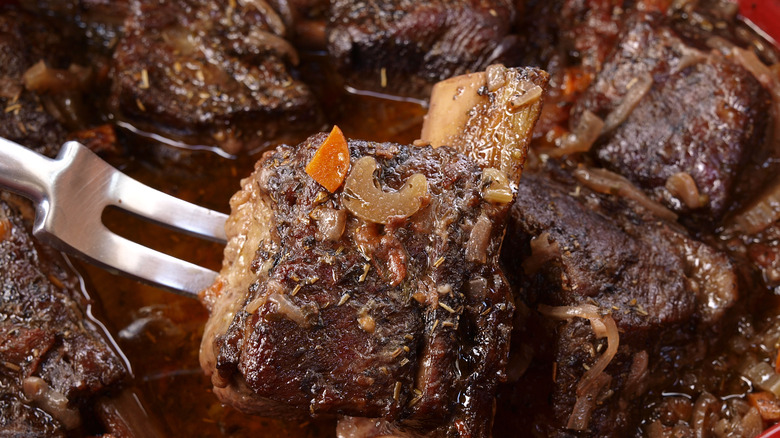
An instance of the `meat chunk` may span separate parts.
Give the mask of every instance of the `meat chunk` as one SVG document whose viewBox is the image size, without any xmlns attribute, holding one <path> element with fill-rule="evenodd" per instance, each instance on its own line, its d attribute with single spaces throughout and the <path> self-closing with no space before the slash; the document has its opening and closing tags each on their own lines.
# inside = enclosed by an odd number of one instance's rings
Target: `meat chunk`
<svg viewBox="0 0 780 438">
<path fill-rule="evenodd" d="M 37 245 L 30 234 L 31 210 L 23 202 L 4 193 L 0 206 L 0 259 L 2 287 L 0 306 L 0 428 L 14 436 L 64 436 L 65 431 L 79 427 L 81 422 L 80 406 L 87 400 L 119 384 L 127 376 L 123 363 L 109 345 L 100 326 L 86 314 L 87 301 L 80 288 L 79 279 L 57 253 Z"/>
<path fill-rule="evenodd" d="M 282 127 L 287 134 L 296 129 L 307 130 L 319 125 L 320 114 L 313 95 L 305 85 L 291 76 L 289 65 L 298 63 L 297 51 L 285 40 L 286 28 L 278 14 L 263 1 L 243 2 L 228 5 L 206 0 L 178 0 L 161 4 L 155 1 L 143 0 L 134 3 L 129 17 L 125 24 L 125 33 L 116 50 L 113 69 L 112 106 L 121 117 L 143 129 L 162 132 L 167 135 L 198 144 L 216 144 L 229 153 L 255 149 L 279 134 Z"/>
<path fill-rule="evenodd" d="M 614 316 L 619 328 L 641 330 L 688 320 L 695 314 L 707 321 L 717 320 L 736 298 L 734 275 L 727 275 L 726 288 L 721 290 L 721 283 L 706 284 L 720 276 L 698 271 L 695 267 L 702 260 L 724 267 L 726 274 L 731 268 L 727 258 L 713 249 L 688 237 L 676 227 L 665 224 L 646 212 L 640 214 L 622 204 L 612 196 L 597 196 L 580 187 L 580 196 L 571 196 L 575 188 L 562 185 L 549 178 L 529 174 L 521 183 L 517 202 L 513 208 L 512 243 L 517 248 L 539 248 L 541 260 L 532 254 L 521 269 L 536 286 L 528 290 L 548 305 L 576 305 L 593 298 L 604 307 L 622 309 Z M 645 309 L 647 314 L 621 311 L 632 307 Z"/>
<path fill-rule="evenodd" d="M 478 2 L 455 0 L 431 0 L 421 1 L 399 0 L 379 2 L 355 2 L 348 0 L 336 0 L 331 2 L 329 21 L 327 31 L 328 51 L 349 85 L 356 88 L 427 99 L 431 86 L 437 81 L 470 72 L 480 71 L 495 61 L 517 66 L 510 57 L 517 40 L 510 32 L 516 12 L 513 2 L 504 0 L 493 0 Z"/>
<path fill-rule="evenodd" d="M 321 133 L 295 148 L 283 147 L 265 157 L 232 201 L 231 236 L 240 236 L 227 251 L 227 269 L 205 298 L 212 312 L 202 351 L 203 367 L 212 374 L 216 395 L 244 410 L 262 413 L 366 416 L 413 421 L 417 428 L 444 425 L 453 409 L 460 421 L 474 421 L 490 412 L 495 381 L 501 376 L 512 308 L 508 287 L 498 266 L 485 256 L 497 252 L 507 205 L 494 205 L 481 200 L 482 173 L 475 163 L 445 148 L 434 149 L 351 141 L 349 145 L 353 166 L 360 157 L 373 156 L 379 161 L 382 185 L 398 191 L 413 174 L 423 174 L 429 191 L 420 210 L 408 218 L 395 217 L 383 225 L 361 219 L 345 210 L 350 193 L 328 194 L 302 170 L 325 138 Z M 342 233 L 319 235 L 328 214 L 340 218 L 337 227 Z M 457 404 L 457 393 L 469 394 L 474 405 Z M 467 424 L 471 428 L 484 432 L 485 425 Z M 256 221 L 274 226 L 258 230 Z M 476 417 L 460 418 L 474 408 Z"/>
<path fill-rule="evenodd" d="M 696 339 L 697 327 L 703 332 L 719 322 L 737 298 L 737 276 L 728 258 L 716 250 L 689 237 L 677 227 L 665 223 L 630 200 L 595 193 L 578 185 L 564 172 L 524 175 L 513 210 L 503 253 L 508 273 L 516 279 L 526 306 L 541 313 L 529 312 L 513 336 L 515 345 L 534 350 L 534 372 L 530 372 L 517 383 L 517 391 L 526 392 L 527 387 L 549 386 L 516 396 L 535 407 L 530 412 L 547 412 L 551 426 L 544 433 L 550 436 L 566 436 L 566 430 L 588 430 L 591 436 L 625 436 L 638 419 L 639 413 L 626 408 L 630 402 L 642 396 L 651 383 L 670 382 L 660 371 L 649 378 L 650 372 L 668 365 Z M 601 372 L 590 372 L 607 353 L 609 362 Z M 530 415 L 523 420 L 526 425 L 535 421 Z M 545 390 L 551 399 L 546 403 Z"/>
<path fill-rule="evenodd" d="M 768 94 L 748 71 L 714 52 L 706 52 L 681 39 L 660 15 L 636 14 L 627 25 L 627 29 L 616 49 L 593 84 L 574 108 L 573 126 L 586 109 L 605 119 L 605 134 L 594 153 L 604 165 L 622 174 L 648 192 L 655 199 L 680 212 L 693 212 L 703 216 L 721 216 L 729 205 L 737 176 L 750 150 L 758 146 L 765 134 L 771 101 Z"/>
<path fill-rule="evenodd" d="M 52 26 L 48 21 L 20 11 L 0 9 L 0 101 L 7 110 L 0 112 L 0 130 L 4 138 L 21 143 L 37 152 L 51 156 L 55 155 L 66 136 L 65 129 L 57 118 L 43 108 L 39 95 L 26 89 L 24 76 L 28 69 L 38 62 L 44 60 L 54 67 L 67 66 L 68 61 L 55 55 L 65 50 L 58 42 L 61 38 L 52 33 Z"/>
<path fill-rule="evenodd" d="M 95 110 L 95 104 L 85 99 L 85 95 L 98 95 L 105 91 L 105 82 L 98 73 L 101 63 L 105 66 L 105 59 L 98 55 L 92 57 L 82 52 L 75 52 L 70 48 L 84 43 L 84 37 L 75 24 L 62 21 L 56 18 L 35 15 L 16 8 L 0 8 L 0 103 L 5 109 L 0 116 L 0 133 L 3 137 L 19 143 L 47 156 L 54 156 L 67 138 L 67 131 L 83 130 L 100 121 Z M 104 128 L 107 133 L 113 133 L 113 129 Z"/>
<path fill-rule="evenodd" d="M 131 0 L 29 0 L 18 4 L 23 8 L 40 16 L 54 16 L 82 28 L 87 38 L 85 45 L 92 49 L 96 49 L 101 52 L 112 52 L 117 40 L 121 34 L 121 30 L 125 19 L 128 14 Z"/>
<path fill-rule="evenodd" d="M 725 246 L 735 258 L 747 262 L 759 272 L 764 284 L 775 290 L 780 289 L 780 209 L 778 209 L 778 199 L 780 199 L 780 180 L 774 179 L 763 189 L 746 202 L 744 207 L 726 220 L 727 224 L 721 235 L 721 239 L 726 242 Z"/>
<path fill-rule="evenodd" d="M 217 397 L 245 411 L 266 415 L 331 417 L 338 416 L 381 418 L 388 428 L 445 436 L 487 436 L 490 431 L 496 383 L 503 378 L 513 306 L 508 285 L 497 261 L 512 192 L 510 181 L 516 181 L 541 104 L 539 100 L 547 77 L 541 71 L 495 67 L 492 74 L 471 77 L 482 94 L 464 98 L 466 113 L 483 116 L 462 120 L 466 127 L 459 136 L 448 136 L 440 129 L 430 128 L 431 140 L 446 138 L 458 148 L 348 141 L 350 173 L 332 194 L 310 176 L 309 164 L 328 138 L 319 133 L 296 147 L 281 146 L 267 153 L 231 201 L 232 212 L 226 228 L 229 240 L 220 277 L 202 296 L 211 313 L 201 347 L 201 365 L 211 377 Z M 507 135 L 517 141 L 510 148 L 477 141 L 467 133 L 486 139 Z M 525 102 L 516 100 L 533 87 L 540 89 Z M 473 158 L 465 154 L 473 147 Z"/>
</svg>

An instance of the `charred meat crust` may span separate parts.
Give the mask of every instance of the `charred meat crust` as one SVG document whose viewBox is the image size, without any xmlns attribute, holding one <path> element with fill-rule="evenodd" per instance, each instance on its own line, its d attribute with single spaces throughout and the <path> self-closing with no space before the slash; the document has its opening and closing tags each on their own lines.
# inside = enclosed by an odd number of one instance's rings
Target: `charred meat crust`
<svg viewBox="0 0 780 438">
<path fill-rule="evenodd" d="M 58 254 L 35 243 L 29 231 L 32 212 L 24 201 L 4 195 L 0 203 L 0 261 L 2 286 L 0 304 L 0 426 L 3 431 L 32 436 L 63 434 L 66 428 L 61 422 L 61 412 L 31 401 L 24 388 L 28 379 L 40 376 L 49 388 L 67 398 L 67 410 L 78 412 L 78 408 L 92 397 L 117 386 L 126 376 L 125 368 L 116 354 L 108 345 L 103 334 L 85 313 L 87 302 L 80 289 L 79 280 Z"/>
<path fill-rule="evenodd" d="M 595 194 L 586 188 L 576 186 L 566 172 L 559 169 L 548 172 L 525 174 L 518 190 L 518 199 L 512 209 L 504 251 L 504 260 L 519 288 L 523 302 L 533 311 L 540 305 L 562 306 L 595 305 L 615 320 L 619 334 L 619 349 L 601 377 L 600 388 L 587 415 L 588 436 L 626 436 L 641 414 L 626 407 L 640 399 L 650 387 L 663 387 L 672 383 L 673 375 L 668 369 L 690 363 L 696 356 L 686 357 L 685 350 L 693 350 L 721 320 L 725 312 L 736 303 L 738 291 L 737 271 L 727 256 L 713 248 L 688 236 L 679 226 L 665 223 L 631 202 L 612 195 Z M 568 436 L 567 423 L 577 401 L 578 384 L 587 369 L 606 345 L 594 335 L 594 330 L 585 319 L 574 318 L 565 322 L 557 322 L 531 312 L 513 334 L 513 344 L 533 348 L 535 354 L 532 368 L 516 385 L 537 385 L 528 395 L 518 393 L 517 397 L 551 416 L 542 428 L 548 436 Z M 534 323 L 543 334 L 537 338 L 528 337 Z M 550 397 L 548 405 L 541 402 L 544 393 Z M 697 267 L 712 266 L 712 271 L 704 272 Z M 533 379 L 542 379 L 546 384 L 533 383 Z"/>
<path fill-rule="evenodd" d="M 652 82 L 649 90 L 620 125 L 604 135 L 595 149 L 595 155 L 604 165 L 626 177 L 649 193 L 655 199 L 678 211 L 706 218 L 721 216 L 729 206 L 739 172 L 751 151 L 758 149 L 768 123 L 770 99 L 768 94 L 749 72 L 718 53 L 710 51 L 703 42 L 686 40 L 674 29 L 666 18 L 658 14 L 636 13 L 627 22 L 626 29 L 612 54 L 591 86 L 572 109 L 572 127 L 576 125 L 583 111 L 589 110 L 604 118 L 621 105 L 632 87 L 647 79 Z M 666 180 L 678 173 L 685 173 L 691 176 L 699 191 L 707 199 L 702 208 L 692 210 L 666 189 Z"/>
<path fill-rule="evenodd" d="M 515 4 L 505 0 L 475 1 L 433 0 L 417 1 L 405 0 L 356 2 L 348 0 L 331 1 L 327 35 L 329 52 L 348 84 L 356 88 L 426 98 L 435 82 L 466 73 L 484 70 L 490 64 L 500 62 L 513 66 L 517 64 L 508 58 L 518 39 L 510 33 L 516 11 Z"/>
<path fill-rule="evenodd" d="M 320 116 L 314 97 L 306 85 L 292 77 L 289 66 L 298 62 L 297 51 L 285 40 L 286 28 L 277 13 L 264 2 L 239 2 L 235 8 L 204 0 L 178 0 L 160 4 L 154 1 L 143 0 L 134 2 L 121 39 L 114 55 L 114 82 L 112 90 L 111 105 L 122 118 L 151 131 L 161 131 L 184 140 L 218 145 L 230 153 L 255 149 L 281 133 L 297 129 L 311 129 L 317 126 Z"/>
<path fill-rule="evenodd" d="M 245 224 L 229 224 L 225 266 L 215 287 L 205 292 L 204 300 L 212 309 L 201 351 L 201 362 L 215 384 L 215 393 L 223 400 L 249 411 L 262 414 L 382 417 L 417 430 L 469 430 L 476 436 L 487 435 L 491 424 L 494 386 L 503 378 L 513 306 L 508 285 L 496 261 L 509 204 L 491 204 L 481 199 L 481 171 L 475 163 L 448 148 L 418 148 L 389 143 L 349 142 L 352 161 L 370 154 L 380 163 L 379 182 L 387 190 L 398 190 L 414 172 L 427 177 L 429 196 L 423 208 L 407 219 L 395 218 L 382 227 L 348 215 L 342 237 L 334 241 L 318 238 L 316 221 L 310 218 L 317 209 L 343 210 L 344 191 L 329 194 L 302 170 L 326 136 L 318 134 L 295 148 L 284 146 L 266 154 L 233 200 L 233 214 L 250 207 L 245 202 L 254 197 L 257 212 L 246 216 L 272 218 L 250 226 L 269 228 L 253 251 L 230 247 L 243 239 Z M 464 251 L 481 216 L 489 221 L 485 262 L 467 260 Z M 252 254 L 251 266 L 244 272 L 232 272 L 243 264 L 238 254 Z M 225 298 L 239 303 L 234 309 L 223 307 Z"/>
</svg>

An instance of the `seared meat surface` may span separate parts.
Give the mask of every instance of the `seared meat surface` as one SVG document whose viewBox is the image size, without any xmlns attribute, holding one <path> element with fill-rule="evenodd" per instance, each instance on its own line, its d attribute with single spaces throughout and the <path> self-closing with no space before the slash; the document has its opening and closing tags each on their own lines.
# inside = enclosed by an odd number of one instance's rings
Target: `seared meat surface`
<svg viewBox="0 0 780 438">
<path fill-rule="evenodd" d="M 349 0 L 333 0 L 331 4 L 327 33 L 328 51 L 348 84 L 355 88 L 423 98 L 427 98 L 431 87 L 435 82 L 466 73 L 483 70 L 492 63 L 501 62 L 511 66 L 518 65 L 510 58 L 518 38 L 510 33 L 516 12 L 515 5 L 507 0 L 472 1 L 450 0 L 432 0 L 418 1 L 404 0 L 356 2 Z"/>
<path fill-rule="evenodd" d="M 44 110 L 40 94 L 26 89 L 24 76 L 28 69 L 41 60 L 56 68 L 67 68 L 69 60 L 67 56 L 63 56 L 66 38 L 52 33 L 53 26 L 51 22 L 21 11 L 11 10 L 4 10 L 0 6 L 0 78 L 0 98 L 7 110 L 0 112 L 0 132 L 4 138 L 20 143 L 44 155 L 55 156 L 67 133 L 59 120 L 48 111 Z"/>
<path fill-rule="evenodd" d="M 592 85 L 574 107 L 572 126 L 576 126 L 586 109 L 605 119 L 604 134 L 594 153 L 604 165 L 621 174 L 676 211 L 698 213 L 700 217 L 720 217 L 729 206 L 736 179 L 749 153 L 758 148 L 764 137 L 769 117 L 770 96 L 756 79 L 745 69 L 717 52 L 710 52 L 702 43 L 684 41 L 662 15 L 637 13 L 626 24 L 626 30 L 617 46 Z M 700 199 L 684 200 L 685 195 L 675 189 L 673 177 L 692 181 Z"/>
<path fill-rule="evenodd" d="M 481 199 L 482 173 L 475 163 L 447 148 L 418 148 L 387 143 L 349 142 L 351 161 L 371 155 L 379 162 L 380 185 L 396 191 L 417 172 L 427 179 L 429 195 L 420 211 L 408 218 L 394 218 L 384 225 L 370 223 L 345 211 L 345 192 L 329 194 L 302 170 L 326 136 L 320 133 L 295 148 L 281 147 L 265 156 L 232 201 L 231 235 L 245 236 L 231 241 L 222 278 L 204 297 L 212 312 L 202 348 L 202 363 L 215 384 L 215 394 L 242 409 L 266 414 L 331 416 L 336 414 L 393 419 L 420 430 L 466 428 L 477 436 L 486 435 L 490 422 L 494 386 L 503 373 L 512 309 L 508 286 L 495 261 L 508 204 L 492 204 Z M 322 233 L 323 222 L 336 220 L 341 231 Z M 469 403 L 457 402 L 459 393 L 468 396 Z M 475 245 L 472 257 L 466 248 Z"/>
<path fill-rule="evenodd" d="M 21 7 L 42 16 L 52 16 L 64 20 L 81 28 L 87 38 L 85 42 L 91 49 L 96 49 L 100 52 L 111 52 L 121 34 L 122 27 L 125 19 L 128 14 L 131 0 L 28 0 L 23 2 L 19 2 Z"/>
<path fill-rule="evenodd" d="M 297 147 L 281 146 L 265 154 L 231 200 L 232 213 L 226 226 L 228 241 L 220 277 L 201 297 L 210 312 L 201 348 L 201 366 L 211 376 L 215 394 L 223 401 L 247 412 L 293 418 L 350 416 L 339 427 L 346 430 L 354 422 L 379 422 L 388 430 L 444 436 L 486 436 L 490 434 L 496 385 L 504 376 L 513 306 L 509 286 L 497 261 L 505 222 L 533 128 L 538 117 L 547 74 L 535 69 L 509 69 L 495 64 L 485 72 L 459 77 L 439 89 L 419 146 L 344 140 L 340 131 L 312 136 Z M 343 180 L 332 184 L 322 179 L 316 164 L 341 139 L 343 148 L 335 156 L 340 162 L 324 168 L 330 174 L 343 166 Z M 446 116 L 449 110 L 461 115 L 454 121 Z"/>
<path fill-rule="evenodd" d="M 625 408 L 637 400 L 649 389 L 673 383 L 673 375 L 664 372 L 700 357 L 689 353 L 698 333 L 704 334 L 721 320 L 724 314 L 737 300 L 737 275 L 729 259 L 717 250 L 691 238 L 678 227 L 665 223 L 629 200 L 610 195 L 600 195 L 576 184 L 565 172 L 559 170 L 552 173 L 526 174 L 520 184 L 517 201 L 513 207 L 504 253 L 508 273 L 516 279 L 526 311 L 513 337 L 517 355 L 530 347 L 534 353 L 533 363 L 527 374 L 516 383 L 515 408 L 529 402 L 550 417 L 537 429 L 548 436 L 568 436 L 570 430 L 587 430 L 584 436 L 626 436 L 641 419 L 639 411 Z M 619 347 L 603 372 L 589 377 L 586 373 L 608 349 L 611 339 L 605 342 L 592 321 L 570 315 L 563 324 L 547 319 L 566 306 L 595 309 L 600 318 L 614 320 Z M 522 417 L 526 427 L 531 427 L 532 418 Z M 528 387 L 539 388 L 526 393 Z"/>
<path fill-rule="evenodd" d="M 232 6 L 204 0 L 177 0 L 164 3 L 146 0 L 132 2 L 131 12 L 125 24 L 124 34 L 114 54 L 112 105 L 120 117 L 146 130 L 159 132 L 197 144 L 216 144 L 229 153 L 256 149 L 282 132 L 311 129 L 319 125 L 320 114 L 310 90 L 290 73 L 289 66 L 298 63 L 298 53 L 286 39 L 286 27 L 280 16 L 264 2 L 239 2 Z"/>
<path fill-rule="evenodd" d="M 80 280 L 56 252 L 36 244 L 30 233 L 32 211 L 25 202 L 4 194 L 0 204 L 0 258 L 2 289 L 0 304 L 0 408 L 0 429 L 11 436 L 63 436 L 66 430 L 78 428 L 81 422 L 80 407 L 91 398 L 119 384 L 126 375 L 125 367 L 105 339 L 106 334 L 86 315 L 87 301 L 80 288 Z"/>
</svg>

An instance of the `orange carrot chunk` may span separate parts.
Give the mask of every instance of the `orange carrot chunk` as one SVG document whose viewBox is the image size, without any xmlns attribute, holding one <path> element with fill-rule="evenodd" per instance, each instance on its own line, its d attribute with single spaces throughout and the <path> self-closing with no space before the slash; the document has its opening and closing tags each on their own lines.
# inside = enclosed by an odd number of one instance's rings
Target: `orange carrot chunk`
<svg viewBox="0 0 780 438">
<path fill-rule="evenodd" d="M 747 394 L 748 403 L 757 408 L 763 420 L 769 422 L 775 422 L 780 421 L 780 403 L 772 393 L 768 392 L 756 392 Z"/>
<path fill-rule="evenodd" d="M 346 139 L 338 126 L 334 126 L 330 134 L 316 152 L 314 156 L 305 168 L 306 173 L 331 193 L 335 192 L 342 184 L 348 172 L 350 164 L 349 150 Z"/>
</svg>

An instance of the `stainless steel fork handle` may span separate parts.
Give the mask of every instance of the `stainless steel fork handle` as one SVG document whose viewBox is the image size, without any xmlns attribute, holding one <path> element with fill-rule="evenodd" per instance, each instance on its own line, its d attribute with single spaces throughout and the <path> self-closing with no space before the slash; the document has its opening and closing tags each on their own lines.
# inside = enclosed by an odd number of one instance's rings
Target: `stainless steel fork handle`
<svg viewBox="0 0 780 438">
<path fill-rule="evenodd" d="M 186 202 L 148 187 L 116 170 L 84 146 L 76 142 L 65 142 L 57 159 L 49 159 L 9 140 L 0 138 L 0 186 L 30 198 L 36 205 L 36 217 L 32 233 L 41 241 L 59 249 L 82 257 L 95 264 L 167 290 L 193 296 L 214 282 L 216 272 L 153 250 L 112 233 L 102 222 L 102 213 L 107 206 L 112 205 L 157 223 L 191 234 L 219 242 L 225 242 L 224 225 L 227 216 Z"/>
<path fill-rule="evenodd" d="M 47 197 L 48 186 L 58 166 L 55 160 L 50 159 L 9 140 L 0 137 L 0 185 L 32 200 L 37 204 Z"/>
</svg>

